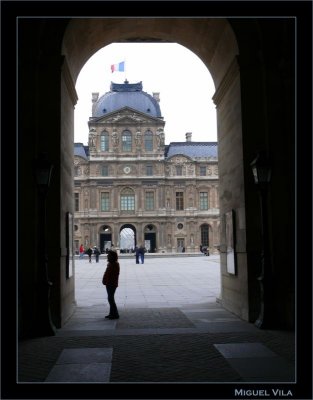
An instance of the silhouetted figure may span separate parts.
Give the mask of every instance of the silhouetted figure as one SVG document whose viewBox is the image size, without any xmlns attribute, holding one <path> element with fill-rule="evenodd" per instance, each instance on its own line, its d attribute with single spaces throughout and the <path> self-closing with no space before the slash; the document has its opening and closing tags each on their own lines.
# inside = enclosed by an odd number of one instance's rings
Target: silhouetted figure
<svg viewBox="0 0 313 400">
<path fill-rule="evenodd" d="M 100 252 L 98 248 L 95 246 L 94 247 L 93 252 L 95 256 L 96 259 L 96 263 L 100 262 L 99 261 Z"/>
<path fill-rule="evenodd" d="M 136 264 L 139 264 L 139 248 L 136 244 L 135 248 L 135 252 Z"/>
<path fill-rule="evenodd" d="M 103 276 L 102 282 L 106 287 L 107 292 L 108 296 L 108 300 L 110 307 L 110 313 L 104 318 L 113 319 L 118 319 L 119 315 L 117 307 L 114 298 L 115 292 L 118 286 L 118 281 L 119 277 L 120 267 L 118 260 L 118 256 L 116 251 L 109 250 L 107 257 L 108 262 L 106 270 Z"/>
<path fill-rule="evenodd" d="M 139 258 L 141 262 L 141 264 L 144 264 L 144 255 L 146 251 L 145 247 L 142 244 L 139 248 L 138 252 L 139 254 Z"/>
<path fill-rule="evenodd" d="M 88 248 L 85 252 L 85 254 L 87 254 L 89 258 L 89 263 L 93 262 L 92 261 L 91 258 L 92 254 L 92 250 L 89 246 Z"/>
</svg>

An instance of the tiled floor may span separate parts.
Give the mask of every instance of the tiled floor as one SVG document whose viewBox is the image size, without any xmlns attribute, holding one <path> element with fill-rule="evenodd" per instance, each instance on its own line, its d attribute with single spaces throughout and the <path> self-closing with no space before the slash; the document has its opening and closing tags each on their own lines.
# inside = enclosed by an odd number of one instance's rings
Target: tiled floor
<svg viewBox="0 0 313 400">
<path fill-rule="evenodd" d="M 115 296 L 120 315 L 120 320 L 109 320 L 104 318 L 108 311 L 105 287 L 100 283 L 106 262 L 88 264 L 86 260 L 76 260 L 76 294 L 77 308 L 75 313 L 63 328 L 57 331 L 57 336 L 20 343 L 19 350 L 19 376 L 21 381 L 101 383 L 120 382 L 295 382 L 294 351 L 294 337 L 292 333 L 259 330 L 254 325 L 241 320 L 226 310 L 216 301 L 220 291 L 218 256 L 166 259 L 146 259 L 145 265 L 136 265 L 132 259 L 121 259 L 120 284 Z"/>
<path fill-rule="evenodd" d="M 112 357 L 112 348 L 79 348 L 75 349 L 64 349 L 61 354 L 56 363 L 45 380 L 45 382 L 109 382 L 111 369 Z"/>
</svg>

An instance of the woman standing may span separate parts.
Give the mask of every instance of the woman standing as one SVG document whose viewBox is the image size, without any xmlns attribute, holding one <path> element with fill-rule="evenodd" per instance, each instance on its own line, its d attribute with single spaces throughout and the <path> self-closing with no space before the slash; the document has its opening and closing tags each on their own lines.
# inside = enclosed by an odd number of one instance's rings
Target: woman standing
<svg viewBox="0 0 313 400">
<path fill-rule="evenodd" d="M 106 286 L 108 296 L 108 300 L 110 307 L 110 313 L 104 318 L 113 319 L 118 319 L 119 315 L 117 307 L 114 298 L 115 292 L 118 286 L 118 281 L 120 269 L 120 265 L 119 265 L 117 252 L 109 249 L 107 256 L 108 261 L 106 270 L 103 276 L 102 284 Z"/>
<path fill-rule="evenodd" d="M 79 250 L 80 259 L 83 258 L 84 252 L 84 248 L 83 244 L 81 244 Z"/>
</svg>

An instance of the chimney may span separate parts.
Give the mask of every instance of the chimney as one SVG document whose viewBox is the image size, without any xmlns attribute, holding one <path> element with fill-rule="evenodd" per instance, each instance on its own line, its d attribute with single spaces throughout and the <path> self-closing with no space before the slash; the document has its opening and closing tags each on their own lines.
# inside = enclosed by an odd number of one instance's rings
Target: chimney
<svg viewBox="0 0 313 400">
<path fill-rule="evenodd" d="M 154 98 L 159 104 L 160 100 L 160 96 L 159 98 L 160 93 L 158 92 L 154 92 L 153 95 Z"/>
<path fill-rule="evenodd" d="M 192 136 L 192 132 L 187 132 L 186 135 L 186 142 L 191 142 L 192 140 L 191 141 Z"/>
</svg>

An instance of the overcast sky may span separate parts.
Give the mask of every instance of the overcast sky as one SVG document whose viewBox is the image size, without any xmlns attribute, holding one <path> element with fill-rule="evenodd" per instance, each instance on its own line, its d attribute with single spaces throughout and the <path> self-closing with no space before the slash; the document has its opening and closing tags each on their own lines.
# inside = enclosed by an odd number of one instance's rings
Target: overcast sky
<svg viewBox="0 0 313 400">
<path fill-rule="evenodd" d="M 76 88 L 79 99 L 75 107 L 74 141 L 88 144 L 88 120 L 91 115 L 91 92 L 99 92 L 99 96 L 109 91 L 111 82 L 122 83 L 127 79 L 131 84 L 142 81 L 143 91 L 151 95 L 155 92 L 159 92 L 161 113 L 164 118 L 165 124 L 164 132 L 166 145 L 174 141 L 185 141 L 185 132 L 192 132 L 192 141 L 217 141 L 216 124 L 216 110 L 212 100 L 215 89 L 210 73 L 199 57 L 183 46 L 176 44 L 148 44 L 144 43 L 128 44 L 115 43 L 103 48 L 93 55 L 81 70 L 76 83 Z M 111 72 L 111 64 L 116 64 L 125 60 L 125 72 Z"/>
</svg>

